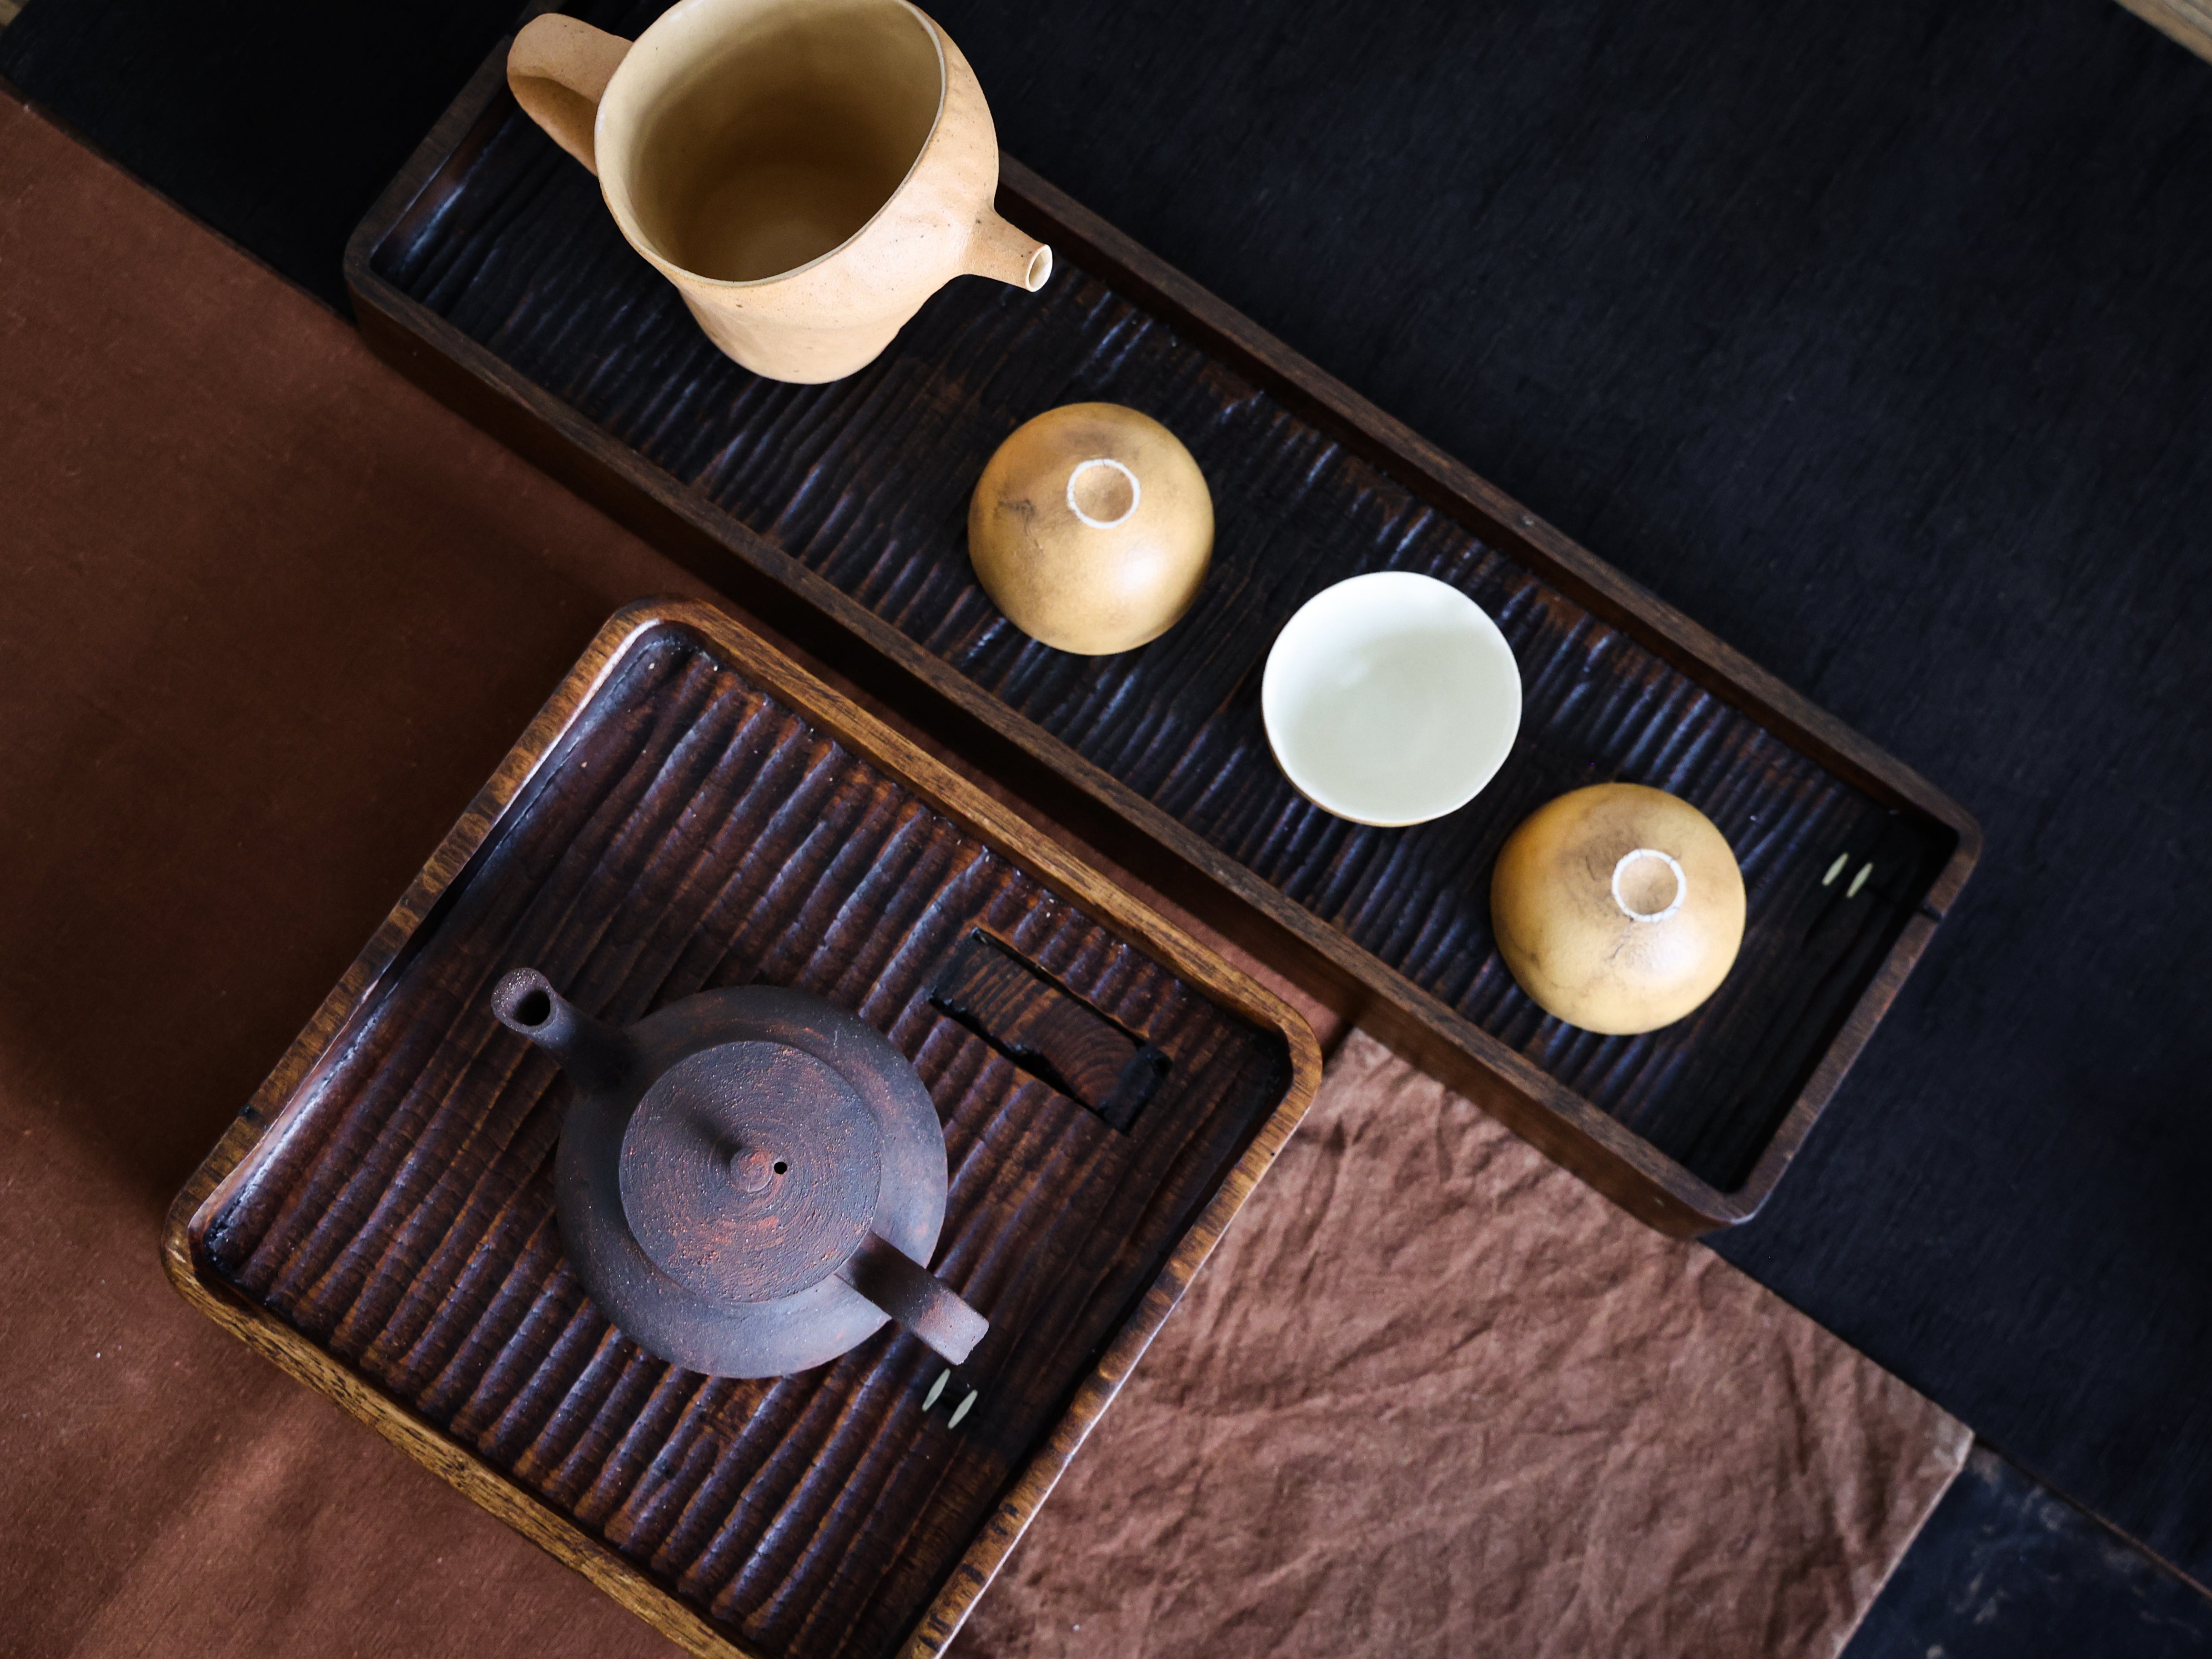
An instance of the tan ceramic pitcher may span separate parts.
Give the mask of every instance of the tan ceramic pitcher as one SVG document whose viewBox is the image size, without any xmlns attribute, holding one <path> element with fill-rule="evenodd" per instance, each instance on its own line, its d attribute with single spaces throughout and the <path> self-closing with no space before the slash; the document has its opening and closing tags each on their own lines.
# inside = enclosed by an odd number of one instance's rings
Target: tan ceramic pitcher
<svg viewBox="0 0 2212 1659">
<path fill-rule="evenodd" d="M 539 15 L 520 30 L 507 57 L 508 82 L 520 106 L 561 145 L 599 176 L 608 207 L 629 244 L 670 278 L 715 345 L 747 368 L 778 380 L 812 383 L 840 379 L 871 362 L 933 292 L 963 272 L 993 277 L 1035 292 L 1050 274 L 1051 250 L 1007 224 L 994 210 L 1000 159 L 992 117 L 970 66 L 943 30 L 908 0 L 682 0 L 631 43 L 561 15 Z"/>
</svg>

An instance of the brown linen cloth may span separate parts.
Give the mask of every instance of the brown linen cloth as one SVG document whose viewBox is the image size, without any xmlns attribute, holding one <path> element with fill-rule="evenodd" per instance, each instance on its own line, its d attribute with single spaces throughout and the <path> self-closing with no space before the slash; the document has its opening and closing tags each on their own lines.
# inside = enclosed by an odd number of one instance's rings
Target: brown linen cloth
<svg viewBox="0 0 2212 1659">
<path fill-rule="evenodd" d="M 10 1538 L 0 1561 L 0 1654 L 542 1656 L 673 1654 L 647 1626 L 184 1305 L 157 1264 L 162 1211 L 605 616 L 630 598 L 700 586 L 379 365 L 341 323 L 11 102 L 0 99 L 0 1470 Z M 1664 1359 L 1580 1336 L 1591 1302 L 1547 1322 L 1567 1239 L 1557 1215 L 1455 1237 L 1481 1259 L 1419 1267 L 1429 1235 L 1359 1232 L 1310 1182 L 1360 1135 L 1364 1157 L 1432 1182 L 1474 1155 L 1450 1113 L 1385 1147 L 1375 1136 L 1405 1116 L 1354 1109 L 1342 1089 L 1237 1237 L 1054 1504 L 968 1650 L 1020 1652 L 1031 1629 L 1092 1648 L 1255 1654 L 1279 1643 L 1380 1654 L 1425 1645 L 1504 1652 L 1472 1623 L 1498 1592 L 1534 1521 L 1572 1517 L 1559 1577 L 1623 1560 L 1638 1574 L 1562 1593 L 1595 1653 L 1629 1653 L 1604 1610 L 1649 1607 L 1662 1587 L 1784 1621 L 1703 1650 L 1780 1652 L 1810 1624 L 1781 1587 L 1808 1579 L 1841 1629 L 1940 1481 L 1957 1427 L 1694 1248 L 1661 1244 L 1509 1142 L 1491 1156 L 1619 1248 L 1623 1285 L 1668 1286 Z M 1666 1445 L 1622 1443 L 1575 1402 L 1729 1364 L 1706 1350 L 1747 1322 L 1771 1334 L 1733 1358 L 1803 1357 L 1779 1419 L 1802 1466 L 1758 1493 L 1725 1492 Z M 1521 1393 L 1481 1357 L 1519 1321 L 1562 1350 L 1527 1407 L 1558 1410 L 1554 1431 L 1525 1442 L 1466 1410 Z M 1765 1395 L 1721 1389 L 1683 1407 L 1711 1440 L 1766 1440 Z M 1311 1227 L 1324 1246 L 1224 1301 L 1242 1252 Z M 1677 1512 L 1728 1534 L 1708 1560 L 1647 1547 L 1654 1516 Z M 1198 1595 L 1257 1609 L 1247 1633 L 1206 1633 L 1176 1612 Z M 1367 1338 L 1353 1350 L 1310 1335 L 1333 1285 Z M 1389 1250 L 1407 1273 L 1371 1296 L 1358 1274 Z M 1488 1298 L 1488 1330 L 1466 1321 L 1461 1280 Z M 1462 1621 L 1449 1640 L 1419 1634 L 1438 1608 Z"/>
<path fill-rule="evenodd" d="M 1362 1031 L 1340 1048 L 1308 1117 L 1045 1509 L 963 1637 L 973 1652 L 988 1656 L 1461 1654 L 1526 1659 L 1802 1656 L 1838 1652 L 1969 1449 L 1964 1426 L 1705 1249 L 1655 1235 Z"/>
</svg>

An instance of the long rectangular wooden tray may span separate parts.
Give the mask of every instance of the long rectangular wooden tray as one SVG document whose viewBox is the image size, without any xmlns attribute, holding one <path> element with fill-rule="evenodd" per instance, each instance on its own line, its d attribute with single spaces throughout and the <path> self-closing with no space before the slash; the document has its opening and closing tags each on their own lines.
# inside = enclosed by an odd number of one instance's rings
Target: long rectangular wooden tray
<svg viewBox="0 0 2212 1659">
<path fill-rule="evenodd" d="M 622 242 L 591 180 L 515 109 L 495 52 L 352 239 L 346 270 L 364 334 L 399 368 L 1229 934 L 1480 1103 L 1640 1217 L 1679 1234 L 1740 1222 L 1769 1194 L 1966 879 L 1980 846 L 1973 819 L 1924 781 L 1008 159 L 1000 210 L 1055 248 L 1057 271 L 1038 296 L 964 278 L 936 297 L 869 369 L 827 387 L 762 381 L 715 353 L 665 283 Z M 1333 818 L 1299 797 L 1273 763 L 1257 713 L 1258 671 L 1281 623 L 1322 586 L 1373 568 L 1417 568 L 1459 585 L 1500 621 L 1527 687 L 1522 735 L 1503 773 L 1470 807 L 1413 830 L 1373 830 Z M 1741 858 L 1751 905 L 1743 955 L 1723 989 L 1692 1018 L 1644 1037 L 1595 1037 L 1547 1018 L 1516 988 L 1495 951 L 1486 906 L 1490 866 L 1505 835 L 1539 803 L 1571 787 L 1618 777 L 1680 793 L 1715 819 Z M 1114 659 L 1077 659 L 1028 641 L 994 611 L 965 562 L 964 504 L 986 459 L 1012 428 L 1048 406 L 1091 398 L 1134 404 L 1176 430 L 1204 467 L 1218 509 L 1214 567 L 1199 605 L 1161 641 Z M 592 13 L 630 34 L 659 9 L 650 1 Z"/>
<path fill-rule="evenodd" d="M 691 603 L 635 605 L 609 623 L 172 1208 L 164 1261 L 185 1297 L 700 1655 L 848 1659 L 933 1654 L 950 1638 L 1305 1109 L 1321 1071 L 1312 1033 L 1288 1006 L 716 611 Z M 936 1271 L 993 1322 L 985 1340 L 941 1392 L 942 1362 L 893 1326 L 827 1367 L 759 1382 L 706 1377 L 653 1358 L 606 1323 L 568 1267 L 552 1214 L 551 1157 L 568 1087 L 545 1058 L 493 1020 L 487 999 L 501 972 L 534 963 L 586 1009 L 621 1024 L 702 987 L 765 981 L 816 992 L 876 1024 L 915 1065 L 945 1121 L 952 1182 Z"/>
</svg>

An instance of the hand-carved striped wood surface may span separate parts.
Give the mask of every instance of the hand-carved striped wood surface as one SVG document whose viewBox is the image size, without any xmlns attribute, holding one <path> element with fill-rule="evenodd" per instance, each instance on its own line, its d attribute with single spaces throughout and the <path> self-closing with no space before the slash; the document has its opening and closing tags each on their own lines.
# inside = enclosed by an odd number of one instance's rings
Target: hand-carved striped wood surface
<svg viewBox="0 0 2212 1659">
<path fill-rule="evenodd" d="M 777 1656 L 881 1656 L 903 1639 L 1111 1335 L 1289 1084 L 1284 1041 L 1226 1012 L 675 629 L 635 650 L 454 888 L 368 1012 L 250 1161 L 201 1240 L 206 1266 L 759 1651 Z M 653 1359 L 607 1325 L 565 1263 L 553 1212 L 550 1165 L 568 1085 L 545 1058 L 491 1018 L 487 995 L 500 973 L 535 963 L 584 1007 L 623 1022 L 700 988 L 760 981 L 804 988 L 854 1009 L 888 1034 L 917 1066 L 945 1121 L 952 1185 L 937 1270 L 993 1322 L 990 1334 L 932 1412 L 922 1406 L 942 1362 L 892 1327 L 827 1368 L 768 1382 L 708 1379 Z M 931 1006 L 929 990 L 950 955 L 980 926 L 1170 1059 L 1157 1094 L 1127 1134 L 1016 1068 L 989 1043 Z M 957 1430 L 948 1413 L 971 1387 L 980 1399 Z"/>
<path fill-rule="evenodd" d="M 588 177 L 501 96 L 458 163 L 418 199 L 375 252 L 376 273 L 683 484 L 698 491 L 964 675 L 1719 1189 L 1744 1179 L 1957 843 L 1943 825 L 1888 810 L 1472 534 L 1066 258 L 1041 295 L 963 278 L 934 298 L 876 364 L 840 383 L 805 387 L 759 380 L 714 351 L 667 283 L 626 246 Z M 1299 797 L 1274 766 L 1258 714 L 1258 674 L 1277 630 L 1303 600 L 1341 577 L 1382 568 L 1421 570 L 1462 587 L 1498 619 L 1519 659 L 1526 690 L 1522 735 L 1501 775 L 1468 808 L 1412 830 L 1369 829 L 1334 817 Z M 1528 811 L 1567 788 L 1616 778 L 1651 784 L 1689 799 L 1716 821 L 1743 864 L 1750 917 L 1740 966 L 1693 1018 L 1643 1037 L 1596 1037 L 1545 1016 L 1514 984 L 1493 947 L 1486 894 L 1496 849 Z M 966 501 L 984 462 L 1012 427 L 1048 407 L 1091 398 L 1129 404 L 1162 420 L 1191 447 L 1213 490 L 1218 528 L 1213 568 L 1198 605 L 1169 635 L 1135 653 L 1086 659 L 1032 642 L 999 615 L 972 577 L 963 549 Z M 599 6 L 595 21 L 634 35 L 659 6 Z M 1822 884 L 1838 857 L 1846 879 Z"/>
</svg>

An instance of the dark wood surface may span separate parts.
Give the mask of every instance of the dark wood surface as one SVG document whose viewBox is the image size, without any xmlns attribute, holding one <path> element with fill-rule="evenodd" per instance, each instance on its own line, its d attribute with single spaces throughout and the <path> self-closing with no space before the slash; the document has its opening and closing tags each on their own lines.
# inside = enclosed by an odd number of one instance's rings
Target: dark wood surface
<svg viewBox="0 0 2212 1659">
<path fill-rule="evenodd" d="M 826 1656 L 933 1651 L 949 1637 L 1311 1097 L 1319 1054 L 1297 1016 L 741 629 L 702 605 L 634 606 L 609 625 L 172 1212 L 167 1260 L 185 1293 L 697 1651 Z M 536 962 L 596 1016 L 621 1024 L 703 988 L 762 983 L 803 989 L 857 1012 L 913 1060 L 944 1120 L 952 1184 L 936 1270 L 992 1324 L 951 1389 L 925 1407 L 945 1366 L 912 1335 L 889 1328 L 830 1366 L 757 1382 L 706 1377 L 653 1358 L 609 1324 L 569 1267 L 554 1219 L 551 1160 L 568 1084 L 548 1056 L 493 1018 L 489 991 L 517 960 Z M 1128 1130 L 1112 1127 L 933 1006 L 930 991 L 977 928 L 1169 1059 L 1155 1098 Z"/>
<path fill-rule="evenodd" d="M 2212 325 L 2202 274 L 2212 265 L 2212 71 L 2104 0 L 1551 0 L 1473 8 L 1317 0 L 1193 7 L 1158 0 L 938 0 L 930 7 L 975 65 L 1009 149 L 1258 321 L 1953 791 L 1984 823 L 1990 852 L 1772 1203 L 1719 1250 L 1974 1425 L 2013 1458 L 2203 1578 L 2212 1578 L 2212 1345 L 2201 1263 L 2212 1257 L 2211 1016 L 2197 986 L 2212 890 L 2195 878 L 2212 789 L 2205 722 L 2212 550 Z M 215 13 L 147 0 L 34 0 L 0 40 L 0 70 L 161 189 L 337 305 L 345 235 L 512 19 L 499 0 L 392 0 L 377 18 L 255 0 Z M 2105 1572 L 2104 1543 L 2075 1534 L 2038 1569 L 2052 1594 Z M 1910 1654 L 1972 1639 L 1972 1605 L 1928 1597 Z M 2022 1659 L 2094 1651 L 2076 1630 L 2032 1620 L 2008 1626 Z"/>
<path fill-rule="evenodd" d="M 1278 962 L 1305 962 L 1313 988 L 1462 1085 L 1644 1218 L 1680 1232 L 1739 1220 L 1761 1203 L 1959 890 L 1979 848 L 1973 821 L 1947 799 L 1335 384 L 1037 179 L 1009 163 L 1001 210 L 1056 246 L 1057 272 L 1042 295 L 962 281 L 936 297 L 874 366 L 829 387 L 788 386 L 752 377 L 714 351 L 672 290 L 621 241 L 591 179 L 514 107 L 495 53 L 357 237 L 349 270 L 365 328 L 398 361 L 652 534 L 681 516 L 720 546 L 667 534 L 700 572 L 757 606 L 763 579 L 820 605 L 871 652 L 1137 830 L 1115 844 L 1137 869 Z M 1355 826 L 1305 802 L 1275 767 L 1257 714 L 1259 666 L 1290 611 L 1333 580 L 1374 568 L 1415 568 L 1454 582 L 1501 622 L 1527 684 L 1522 732 L 1500 777 L 1468 809 L 1409 831 Z M 1619 777 L 1657 785 L 1693 801 L 1722 827 L 1742 863 L 1751 908 L 1741 959 L 1718 994 L 1691 1018 L 1640 1037 L 1598 1037 L 1545 1016 L 1514 984 L 1492 939 L 1486 886 L 1498 845 L 1534 808 L 1571 787 Z M 1219 521 L 1212 574 L 1191 614 L 1153 646 L 1112 658 L 1077 658 L 1027 641 L 994 611 L 966 563 L 966 500 L 989 453 L 1013 427 L 1047 407 L 1091 398 L 1132 404 L 1182 434 L 1207 474 Z M 602 20 L 635 33 L 651 3 Z"/>
<path fill-rule="evenodd" d="M 971 1030 L 1009 1059 L 1092 1110 L 1118 1132 L 1128 1133 L 1138 1114 L 1158 1091 L 1172 1066 L 1172 1058 L 1143 1036 L 1126 1030 L 1000 941 L 979 929 L 959 945 L 929 994 L 933 1006 Z"/>
</svg>

